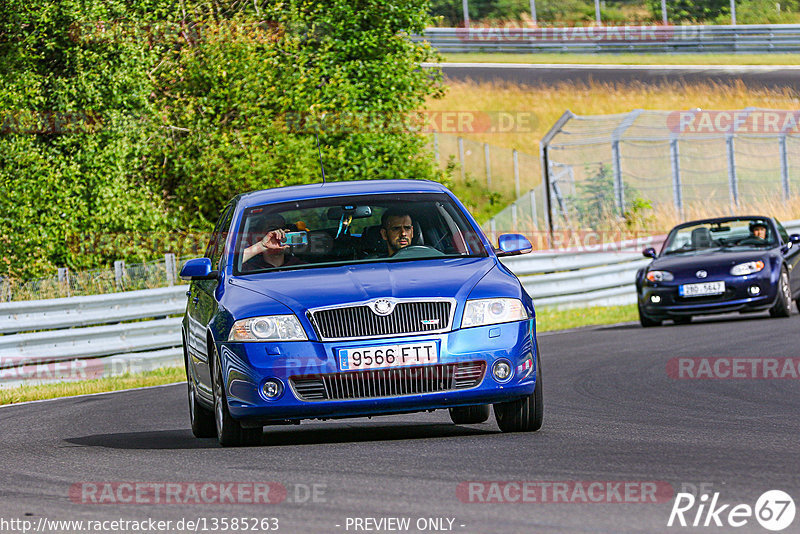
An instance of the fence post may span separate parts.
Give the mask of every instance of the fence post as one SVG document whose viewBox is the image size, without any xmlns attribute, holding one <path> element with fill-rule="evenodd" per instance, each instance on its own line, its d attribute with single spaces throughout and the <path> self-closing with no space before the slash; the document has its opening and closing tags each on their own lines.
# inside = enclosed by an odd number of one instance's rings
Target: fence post
<svg viewBox="0 0 800 534">
<path fill-rule="evenodd" d="M 518 224 L 518 220 L 517 203 L 515 200 L 515 202 L 511 204 L 512 227 L 514 232 L 517 232 Z"/>
<path fill-rule="evenodd" d="M 535 192 L 532 188 L 529 192 L 530 198 L 531 207 L 532 225 L 534 230 L 538 232 L 538 220 L 536 202 Z"/>
<path fill-rule="evenodd" d="M 779 137 L 780 154 L 781 164 L 781 177 L 784 195 L 784 199 L 787 200 L 790 198 L 790 187 L 789 180 L 788 159 L 786 143 L 786 134 L 781 134 Z"/>
<path fill-rule="evenodd" d="M 115 280 L 115 284 L 118 289 L 124 289 L 125 262 L 122 260 L 116 260 L 114 263 Z"/>
<path fill-rule="evenodd" d="M 732 134 L 727 134 L 726 139 L 727 149 L 728 167 L 729 185 L 731 201 L 731 208 L 738 207 L 739 205 L 739 197 L 736 170 L 734 138 Z"/>
<path fill-rule="evenodd" d="M 515 183 L 515 188 L 516 198 L 520 198 L 520 175 L 519 170 L 518 151 L 515 149 L 513 149 L 512 153 L 513 171 Z"/>
<path fill-rule="evenodd" d="M 673 195 L 675 207 L 677 208 L 682 218 L 683 215 L 682 189 L 680 175 L 679 151 L 678 138 L 673 138 L 670 142 L 670 155 L 672 175 L 673 185 Z"/>
<path fill-rule="evenodd" d="M 487 189 L 491 189 L 491 169 L 490 152 L 490 148 L 488 143 L 484 143 L 484 154 L 486 175 L 487 185 Z"/>
<path fill-rule="evenodd" d="M 0 302 L 5 302 L 3 301 L 10 302 L 11 300 L 11 286 L 5 277 L 0 277 Z"/>
<path fill-rule="evenodd" d="M 464 25 L 465 29 L 470 27 L 469 8 L 468 4 L 468 0 L 462 0 L 462 7 L 464 19 Z"/>
<path fill-rule="evenodd" d="M 459 137 L 457 139 L 458 142 L 459 160 L 461 171 L 461 175 L 462 181 L 465 181 L 465 160 L 464 149 L 463 138 Z"/>
<path fill-rule="evenodd" d="M 439 141 L 437 132 L 433 132 L 433 137 L 434 157 L 437 164 L 438 165 L 440 164 Z"/>
<path fill-rule="evenodd" d="M 536 9 L 535 0 L 530 0 L 530 7 L 532 22 L 535 27 L 538 23 L 537 22 L 537 13 Z"/>
<path fill-rule="evenodd" d="M 496 219 L 492 218 L 490 222 L 491 241 L 492 245 L 496 240 Z"/>
<path fill-rule="evenodd" d="M 165 264 L 166 278 L 169 286 L 173 286 L 175 282 L 176 274 L 176 259 L 174 253 L 165 253 Z"/>
<path fill-rule="evenodd" d="M 613 180 L 614 186 L 615 200 L 621 216 L 625 211 L 625 206 L 624 191 L 621 171 L 620 154 L 619 140 L 613 140 L 612 145 Z"/>
<path fill-rule="evenodd" d="M 66 289 L 67 297 L 71 296 L 69 277 L 69 272 L 67 267 L 58 268 L 58 273 L 57 275 L 59 284 L 64 284 Z"/>
</svg>

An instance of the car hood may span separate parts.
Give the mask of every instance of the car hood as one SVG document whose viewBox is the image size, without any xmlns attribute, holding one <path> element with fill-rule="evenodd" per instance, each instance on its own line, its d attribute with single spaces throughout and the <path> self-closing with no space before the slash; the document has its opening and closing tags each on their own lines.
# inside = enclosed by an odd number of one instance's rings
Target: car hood
<svg viewBox="0 0 800 534">
<path fill-rule="evenodd" d="M 303 314 L 307 309 L 347 303 L 366 301 L 382 297 L 407 298 L 446 297 L 464 300 L 472 289 L 495 265 L 494 258 L 453 258 L 410 261 L 365 263 L 341 266 L 269 272 L 233 278 L 230 282 L 231 288 L 244 288 L 283 303 L 296 313 Z"/>
<path fill-rule="evenodd" d="M 676 275 L 687 273 L 693 274 L 700 269 L 706 270 L 710 274 L 714 271 L 726 272 L 734 265 L 748 261 L 763 260 L 770 256 L 774 255 L 774 249 L 756 249 L 745 251 L 727 251 L 723 249 L 715 249 L 711 251 L 698 253 L 688 253 L 658 257 L 648 266 L 648 270 L 663 270 L 671 272 Z"/>
</svg>

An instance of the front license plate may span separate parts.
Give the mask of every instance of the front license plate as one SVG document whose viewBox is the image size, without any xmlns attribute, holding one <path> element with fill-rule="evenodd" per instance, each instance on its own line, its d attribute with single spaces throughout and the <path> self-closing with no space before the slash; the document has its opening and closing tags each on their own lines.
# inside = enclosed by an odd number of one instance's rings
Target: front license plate
<svg viewBox="0 0 800 534">
<path fill-rule="evenodd" d="M 716 282 L 707 282 L 681 285 L 679 288 L 679 292 L 680 296 L 685 297 L 701 296 L 721 294 L 725 292 L 725 281 L 718 281 Z"/>
<path fill-rule="evenodd" d="M 339 368 L 343 371 L 393 367 L 412 366 L 438 363 L 438 346 L 436 342 L 421 342 L 404 344 L 338 349 Z"/>
</svg>

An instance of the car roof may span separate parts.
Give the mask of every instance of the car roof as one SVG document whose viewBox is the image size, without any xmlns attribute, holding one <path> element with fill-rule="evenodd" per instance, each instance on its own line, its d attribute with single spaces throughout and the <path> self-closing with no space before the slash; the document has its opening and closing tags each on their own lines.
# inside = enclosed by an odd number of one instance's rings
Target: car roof
<svg viewBox="0 0 800 534">
<path fill-rule="evenodd" d="M 331 182 L 281 187 L 251 192 L 241 195 L 239 199 L 239 206 L 245 208 L 266 204 L 289 201 L 341 196 L 348 196 L 364 194 L 417 193 L 444 193 L 448 192 L 447 188 L 436 182 L 425 180 L 408 180 L 394 179 L 392 180 L 368 180 Z"/>
<path fill-rule="evenodd" d="M 773 222 L 771 217 L 755 215 L 747 215 L 745 216 L 732 216 L 701 219 L 685 222 L 677 225 L 672 229 L 678 229 L 699 224 L 710 223 L 710 224 L 721 223 L 737 220 L 748 220 L 755 219 Z"/>
</svg>

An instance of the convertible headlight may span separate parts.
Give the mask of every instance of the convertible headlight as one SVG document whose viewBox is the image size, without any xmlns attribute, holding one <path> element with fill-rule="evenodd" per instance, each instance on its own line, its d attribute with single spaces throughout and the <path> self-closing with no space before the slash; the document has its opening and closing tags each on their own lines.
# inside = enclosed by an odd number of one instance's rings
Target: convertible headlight
<svg viewBox="0 0 800 534">
<path fill-rule="evenodd" d="M 495 298 L 487 299 L 471 300 L 467 301 L 461 327 L 464 328 L 509 322 L 528 319 L 528 314 L 520 300 L 511 298 Z"/>
<path fill-rule="evenodd" d="M 752 274 L 763 270 L 765 266 L 764 262 L 759 260 L 760 261 L 752 261 L 735 265 L 730 269 L 730 274 L 735 276 L 746 275 Z"/>
<path fill-rule="evenodd" d="M 307 336 L 301 324 L 295 315 L 275 315 L 250 318 L 237 321 L 233 325 L 229 337 L 229 341 L 298 341 L 307 340 Z"/>
<path fill-rule="evenodd" d="M 651 282 L 666 282 L 674 280 L 674 277 L 672 273 L 667 271 L 662 271 L 654 270 L 652 271 L 648 271 L 646 275 L 646 279 Z"/>
</svg>

